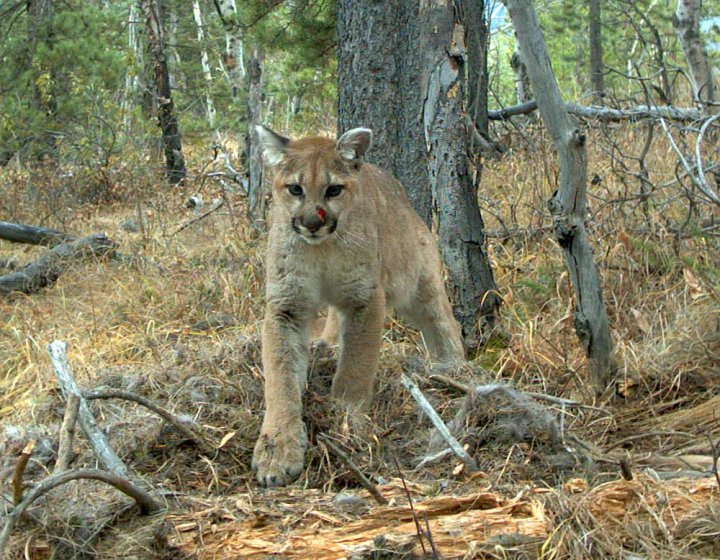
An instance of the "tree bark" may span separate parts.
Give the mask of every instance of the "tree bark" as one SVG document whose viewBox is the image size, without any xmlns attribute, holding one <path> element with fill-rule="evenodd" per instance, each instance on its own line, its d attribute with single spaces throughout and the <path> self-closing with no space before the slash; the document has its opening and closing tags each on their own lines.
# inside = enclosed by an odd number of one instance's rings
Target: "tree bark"
<svg viewBox="0 0 720 560">
<path fill-rule="evenodd" d="M 489 30 L 485 14 L 485 0 L 478 0 L 464 3 L 463 8 L 464 12 L 462 21 L 465 29 L 467 50 L 467 112 L 477 131 L 486 138 L 488 138 L 488 78 L 487 61 Z"/>
<path fill-rule="evenodd" d="M 211 93 L 213 79 L 206 47 L 205 44 L 205 34 L 202 14 L 199 1 L 194 0 L 193 5 L 193 13 L 197 29 L 198 42 L 200 46 L 201 54 L 201 63 L 206 89 L 205 95 L 206 99 L 206 110 L 209 128 L 214 130 L 215 124 L 216 111 Z"/>
<path fill-rule="evenodd" d="M 670 106 L 639 106 L 626 109 L 619 109 L 589 106 L 583 106 L 572 103 L 565 103 L 565 110 L 570 114 L 584 118 L 595 119 L 606 122 L 619 122 L 628 120 L 634 122 L 643 119 L 664 119 L 682 122 L 693 122 L 699 120 L 702 116 L 698 109 L 678 108 Z M 488 111 L 488 119 L 493 120 L 506 120 L 514 116 L 528 114 L 538 109 L 538 101 L 532 100 L 525 103 L 504 108 L 504 109 Z"/>
<path fill-rule="evenodd" d="M 467 346 L 472 348 L 478 345 L 485 327 L 493 327 L 500 302 L 492 273 L 485 252 L 484 226 L 478 206 L 477 195 L 470 174 L 467 158 L 467 134 L 464 118 L 465 35 L 463 26 L 456 16 L 455 6 L 443 0 L 424 1 L 420 14 L 423 25 L 423 39 L 428 56 L 423 77 L 423 96 L 422 121 L 428 158 L 427 168 L 435 204 L 441 252 L 448 270 L 455 315 L 459 320 Z"/>
<path fill-rule="evenodd" d="M 421 78 L 425 50 L 421 44 L 417 4 L 413 2 L 374 2 L 360 3 L 349 0 L 339 0 L 337 5 L 338 61 L 338 134 L 359 126 L 367 127 L 373 130 L 373 146 L 366 159 L 392 173 L 404 186 L 412 206 L 430 228 L 432 222 L 432 196 L 428 179 L 425 143 L 421 123 Z"/>
<path fill-rule="evenodd" d="M 702 0 L 678 0 L 675 16 L 673 22 L 689 67 L 692 84 L 694 100 L 706 109 L 707 113 L 714 113 L 718 110 L 711 105 L 715 100 L 715 88 L 711 65 L 709 64 L 707 52 L 703 43 L 699 27 Z"/>
<path fill-rule="evenodd" d="M 185 177 L 186 172 L 179 129 L 173 103 L 172 96 L 164 35 L 163 16 L 161 0 L 142 0 L 142 7 L 146 21 L 148 48 L 153 67 L 154 79 L 154 95 L 158 104 L 158 121 L 161 129 L 166 163 L 166 173 L 170 184 L 177 184 Z"/>
<path fill-rule="evenodd" d="M 589 0 L 589 41 L 590 63 L 590 81 L 593 95 L 597 102 L 601 104 L 605 94 L 604 87 L 603 49 L 602 40 L 602 0 Z"/>
<path fill-rule="evenodd" d="M 593 258 L 585 227 L 587 167 L 585 137 L 568 115 L 555 78 L 532 0 L 507 0 L 507 6 L 525 61 L 529 77 L 537 98 L 538 106 L 543 121 L 555 144 L 559 156 L 561 168 L 560 186 L 549 202 L 555 236 L 563 251 L 575 295 L 574 327 L 589 360 L 591 383 L 597 393 L 602 393 L 614 379 L 616 369 L 608 318 L 603 300 L 599 274 Z"/>
<path fill-rule="evenodd" d="M 257 135 L 256 126 L 262 124 L 263 71 L 264 54 L 260 48 L 254 47 L 248 63 L 248 124 L 247 151 L 248 157 L 247 166 L 249 170 L 248 185 L 248 217 L 253 227 L 261 227 L 266 215 L 266 203 L 264 193 L 263 160 L 261 143 Z"/>
</svg>

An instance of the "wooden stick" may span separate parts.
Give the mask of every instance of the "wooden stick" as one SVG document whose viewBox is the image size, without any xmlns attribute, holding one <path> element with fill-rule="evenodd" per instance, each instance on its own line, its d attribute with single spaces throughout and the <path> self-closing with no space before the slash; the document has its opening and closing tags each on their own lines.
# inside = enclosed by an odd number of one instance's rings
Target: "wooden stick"
<svg viewBox="0 0 720 560">
<path fill-rule="evenodd" d="M 83 395 L 86 400 L 103 400 L 116 398 L 134 402 L 150 410 L 177 428 L 186 437 L 192 441 L 204 452 L 209 452 L 214 448 L 204 438 L 197 433 L 178 417 L 166 409 L 141 396 L 126 391 L 109 389 L 107 390 L 87 392 Z"/>
<path fill-rule="evenodd" d="M 207 211 L 200 215 L 190 220 L 176 229 L 171 235 L 172 236 L 177 234 L 191 225 L 197 222 L 202 220 L 219 209 L 224 205 L 224 199 L 218 199 Z"/>
<path fill-rule="evenodd" d="M 79 424 L 99 461 L 112 473 L 119 477 L 128 478 L 128 472 L 126 466 L 111 447 L 107 439 L 99 427 L 85 399 L 80 396 L 79 414 Z M 67 343 L 57 340 L 48 345 L 48 349 L 58 382 L 63 393 L 67 397 L 71 394 L 82 395 L 67 360 L 66 351 Z"/>
<path fill-rule="evenodd" d="M 23 476 L 28 462 L 36 444 L 35 440 L 30 440 L 23 449 L 13 472 L 12 482 L 13 492 L 13 503 L 16 505 L 22 501 L 23 497 Z"/>
<path fill-rule="evenodd" d="M 42 227 L 32 226 L 16 223 L 0 221 L 0 239 L 6 240 L 11 242 L 38 245 L 52 245 L 63 242 L 71 241 L 75 239 L 74 237 L 65 233 Z"/>
<path fill-rule="evenodd" d="M 424 395 L 413 381 L 408 378 L 404 373 L 401 377 L 401 384 L 408 390 L 415 400 L 422 411 L 426 414 L 445 441 L 453 451 L 463 462 L 468 473 L 476 472 L 479 470 L 475 461 L 465 450 L 451 433 L 438 414 L 429 403 Z"/>
<path fill-rule="evenodd" d="M 352 461 L 349 456 L 333 443 L 328 437 L 323 434 L 318 434 L 317 439 L 338 457 L 350 470 L 363 487 L 368 490 L 378 504 L 383 505 L 387 505 L 388 501 L 379 491 L 376 486 L 372 483 Z"/>
<path fill-rule="evenodd" d="M 74 480 L 85 479 L 97 480 L 109 484 L 135 500 L 140 508 L 142 514 L 147 515 L 159 512 L 165 508 L 159 503 L 147 492 L 136 486 L 127 479 L 102 470 L 94 469 L 78 469 L 63 472 L 45 479 L 31 490 L 23 500 L 15 507 L 7 518 L 4 526 L 0 535 L 0 551 L 4 551 L 11 533 L 20 517 L 31 504 L 44 494 L 61 485 Z"/>
<path fill-rule="evenodd" d="M 78 414 L 81 401 L 80 395 L 73 393 L 68 393 L 66 401 L 66 407 L 60 433 L 58 456 L 53 473 L 57 474 L 68 469 L 73 456 L 73 445 Z"/>
</svg>

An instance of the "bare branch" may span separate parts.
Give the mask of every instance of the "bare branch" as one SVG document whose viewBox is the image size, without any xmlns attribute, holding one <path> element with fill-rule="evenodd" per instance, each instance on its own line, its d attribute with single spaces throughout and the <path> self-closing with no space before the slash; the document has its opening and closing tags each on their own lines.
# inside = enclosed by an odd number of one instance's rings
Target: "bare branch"
<svg viewBox="0 0 720 560">
<path fill-rule="evenodd" d="M 53 473 L 57 474 L 68 469 L 72 459 L 75 430 L 81 399 L 80 395 L 73 393 L 68 393 L 66 400 L 66 408 L 60 432 L 60 437 L 57 461 Z"/>
<path fill-rule="evenodd" d="M 86 400 L 92 400 L 121 399 L 137 403 L 152 411 L 182 432 L 184 436 L 192 441 L 204 452 L 210 452 L 213 448 L 204 438 L 187 425 L 188 424 L 166 409 L 139 395 L 125 391 L 119 390 L 109 389 L 105 390 L 86 392 L 83 395 Z"/>
<path fill-rule="evenodd" d="M 149 493 L 138 487 L 125 478 L 108 472 L 96 469 L 79 469 L 61 473 L 47 478 L 40 483 L 15 507 L 7 518 L 0 536 L 0 551 L 4 551 L 12 531 L 25 510 L 37 499 L 51 490 L 70 481 L 82 479 L 89 479 L 101 481 L 114 487 L 136 501 L 143 516 L 160 512 L 164 507 L 153 498 Z"/>
<path fill-rule="evenodd" d="M 451 433 L 441 418 L 431 405 L 415 383 L 402 373 L 401 381 L 402 385 L 407 389 L 415 400 L 422 411 L 426 414 L 445 441 L 453 451 L 464 463 L 468 473 L 479 471 L 475 461 L 467 452 Z"/>
<path fill-rule="evenodd" d="M 95 454 L 103 465 L 115 475 L 127 478 L 128 474 L 126 466 L 111 447 L 107 439 L 99 427 L 85 399 L 81 398 L 79 409 L 79 423 Z M 67 345 L 64 341 L 55 340 L 48 347 L 51 359 L 61 389 L 66 398 L 70 394 L 82 395 L 78 387 L 71 369 L 68 363 L 66 353 Z"/>
</svg>

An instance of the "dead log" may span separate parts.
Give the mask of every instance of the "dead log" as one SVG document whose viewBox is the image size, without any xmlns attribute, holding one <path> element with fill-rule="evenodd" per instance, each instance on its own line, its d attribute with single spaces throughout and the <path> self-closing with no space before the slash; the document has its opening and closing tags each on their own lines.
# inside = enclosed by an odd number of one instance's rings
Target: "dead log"
<svg viewBox="0 0 720 560">
<path fill-rule="evenodd" d="M 0 277 L 0 295 L 7 295 L 13 293 L 21 293 L 30 294 L 54 283 L 72 262 L 91 256 L 100 257 L 108 257 L 113 255 L 117 245 L 103 234 L 99 233 L 87 237 L 63 243 L 54 247 L 41 257 L 17 271 Z"/>
<path fill-rule="evenodd" d="M 65 233 L 55 230 L 47 228 L 9 222 L 0 221 L 0 239 L 16 243 L 21 243 L 50 246 L 74 240 L 74 237 Z"/>
<path fill-rule="evenodd" d="M 579 105 L 574 103 L 564 103 L 565 110 L 572 115 L 588 119 L 594 119 L 605 122 L 615 122 L 628 121 L 633 122 L 646 119 L 658 119 L 662 118 L 680 122 L 692 122 L 701 119 L 703 115 L 695 108 L 678 108 L 671 106 L 659 106 L 655 107 L 639 106 L 626 109 L 618 109 L 606 107 L 588 106 Z M 535 99 L 527 102 L 497 110 L 488 111 L 488 119 L 493 120 L 506 120 L 514 116 L 530 114 L 538 109 L 538 104 Z"/>
</svg>

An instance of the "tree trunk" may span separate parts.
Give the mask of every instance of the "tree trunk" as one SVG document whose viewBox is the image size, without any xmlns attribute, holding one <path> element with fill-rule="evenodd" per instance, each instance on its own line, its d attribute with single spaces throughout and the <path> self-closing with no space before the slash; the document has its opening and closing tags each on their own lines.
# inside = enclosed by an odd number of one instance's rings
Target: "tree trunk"
<svg viewBox="0 0 720 560">
<path fill-rule="evenodd" d="M 29 19 L 27 29 L 28 58 L 27 62 L 33 95 L 31 102 L 34 108 L 40 113 L 51 119 L 57 113 L 57 102 L 53 89 L 55 81 L 53 69 L 43 67 L 36 63 L 35 56 L 38 45 L 43 44 L 50 50 L 54 45 L 53 14 L 53 5 L 52 0 L 27 0 L 27 11 Z M 45 125 L 38 138 L 41 147 L 37 154 L 38 158 L 44 155 L 54 155 L 56 150 L 56 140 L 54 135 L 47 130 L 52 127 Z"/>
<path fill-rule="evenodd" d="M 487 139 L 488 135 L 488 82 L 487 59 L 489 31 L 485 14 L 485 0 L 464 3 L 463 23 L 466 35 L 467 55 L 467 112 L 476 130 Z M 479 146 L 472 145 L 472 153 L 479 153 Z M 474 143 L 472 134 L 469 139 Z M 480 174 L 478 169 L 478 180 Z"/>
<path fill-rule="evenodd" d="M 252 225 L 259 228 L 265 219 L 266 205 L 264 191 L 262 146 L 257 135 L 256 126 L 262 124 L 263 69 L 264 55 L 260 48 L 254 47 L 252 51 L 247 70 L 248 86 L 248 124 L 247 151 L 248 159 L 246 168 L 249 169 L 248 186 L 248 216 Z"/>
<path fill-rule="evenodd" d="M 427 168 L 435 204 L 441 253 L 448 268 L 455 314 L 460 323 L 466 343 L 471 347 L 478 347 L 484 328 L 493 326 L 500 302 L 485 252 L 484 228 L 467 160 L 467 135 L 463 105 L 465 74 L 464 61 L 466 55 L 463 26 L 456 16 L 455 6 L 443 0 L 423 2 L 420 15 L 423 25 L 423 43 L 428 54 L 423 80 L 423 99 L 422 120 L 428 157 Z"/>
<path fill-rule="evenodd" d="M 238 12 L 236 0 L 215 0 L 214 4 L 222 22 L 225 32 L 226 45 L 223 63 L 229 78 L 233 98 L 237 98 L 240 92 L 246 73 L 244 58 L 244 46 L 241 27 L 238 20 Z"/>
<path fill-rule="evenodd" d="M 140 18 L 139 9 L 135 0 L 131 2 L 128 20 L 128 50 L 133 53 L 133 60 L 126 71 L 125 88 L 122 105 L 123 122 L 126 130 L 129 130 L 131 125 L 131 118 L 133 107 L 138 98 L 141 82 L 142 69 L 145 67 L 144 55 L 138 35 L 138 30 Z"/>
<path fill-rule="evenodd" d="M 199 0 L 194 0 L 193 5 L 193 13 L 197 29 L 197 36 L 201 51 L 201 64 L 205 81 L 206 89 L 206 109 L 208 122 L 210 129 L 215 129 L 215 122 L 216 112 L 211 93 L 212 87 L 212 75 L 205 43 L 205 36 L 204 27 Z"/>
<path fill-rule="evenodd" d="M 604 78 L 603 57 L 601 12 L 602 0 L 589 0 L 589 41 L 590 63 L 590 81 L 593 95 L 598 103 L 602 103 L 605 94 L 604 89 Z"/>
<path fill-rule="evenodd" d="M 157 100 L 158 108 L 158 121 L 161 129 L 166 163 L 166 173 L 170 184 L 176 184 L 184 178 L 186 173 L 182 150 L 181 138 L 172 99 L 164 36 L 163 19 L 161 0 L 142 0 L 142 7 L 146 21 L 148 48 L 153 67 L 154 77 L 154 96 Z"/>
<path fill-rule="evenodd" d="M 689 67 L 692 83 L 694 100 L 705 107 L 706 111 L 714 114 L 718 110 L 711 105 L 715 100 L 715 89 L 711 66 L 700 33 L 699 25 L 702 0 L 678 0 L 675 17 L 673 22 Z"/>
<path fill-rule="evenodd" d="M 532 0 L 507 0 L 507 6 L 523 55 L 542 119 L 554 142 L 559 155 L 561 168 L 560 187 L 549 202 L 556 238 L 563 250 L 575 295 L 574 326 L 589 360 L 591 383 L 597 393 L 602 393 L 613 380 L 616 369 L 608 319 L 602 296 L 599 274 L 592 255 L 585 226 L 586 212 L 586 188 L 587 170 L 585 136 L 575 125 L 566 111 L 552 68 Z"/>
<path fill-rule="evenodd" d="M 514 51 L 510 61 L 511 67 L 515 76 L 515 81 L 516 99 L 518 104 L 523 104 L 532 100 L 533 96 L 530 81 L 527 73 L 527 69 L 522 57 L 521 48 L 519 41 L 516 36 Z"/>
<path fill-rule="evenodd" d="M 404 186 L 413 207 L 430 228 L 432 221 L 432 196 L 427 175 L 426 149 L 421 123 L 421 79 L 424 51 L 421 47 L 418 20 L 418 5 L 413 2 L 378 2 L 360 3 L 349 0 L 339 0 L 337 8 L 338 42 L 338 135 L 359 125 L 373 130 L 373 147 L 368 156 L 368 161 L 392 173 Z"/>
</svg>

